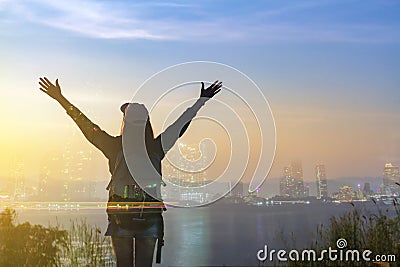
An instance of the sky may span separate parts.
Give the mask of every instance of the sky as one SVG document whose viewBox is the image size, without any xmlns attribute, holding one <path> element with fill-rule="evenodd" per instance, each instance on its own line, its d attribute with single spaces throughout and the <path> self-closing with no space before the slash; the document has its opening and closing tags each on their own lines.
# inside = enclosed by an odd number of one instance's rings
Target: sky
<svg viewBox="0 0 400 267">
<path fill-rule="evenodd" d="M 268 189 L 268 179 L 276 179 L 282 176 L 282 168 L 294 160 L 302 160 L 305 181 L 314 181 L 315 164 L 325 163 L 329 180 L 348 177 L 381 177 L 385 161 L 400 165 L 400 48 L 400 3 L 396 1 L 178 1 L 58 1 L 42 0 L 36 1 L 0 0 L 0 55 L 1 59 L 0 92 L 0 112 L 2 127 L 0 135 L 0 179 L 7 179 L 12 172 L 15 160 L 23 160 L 25 177 L 37 180 L 41 166 L 50 156 L 64 151 L 67 143 L 73 151 L 92 151 L 96 179 L 108 179 L 106 160 L 82 136 L 58 104 L 38 90 L 38 77 L 46 76 L 53 80 L 59 77 L 64 95 L 94 121 L 111 134 L 119 135 L 121 118 L 119 106 L 132 98 L 136 89 L 153 74 L 172 65 L 197 60 L 219 62 L 234 67 L 247 75 L 259 86 L 269 103 L 275 119 L 277 140 L 275 159 L 270 173 L 263 187 Z"/>
</svg>

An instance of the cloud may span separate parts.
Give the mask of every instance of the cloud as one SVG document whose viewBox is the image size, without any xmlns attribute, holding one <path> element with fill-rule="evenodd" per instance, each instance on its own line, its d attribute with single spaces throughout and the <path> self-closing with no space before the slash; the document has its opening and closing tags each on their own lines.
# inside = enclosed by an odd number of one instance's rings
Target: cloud
<svg viewBox="0 0 400 267">
<path fill-rule="evenodd" d="M 14 1 L 0 0 L 0 12 L 5 12 L 17 19 L 78 34 L 87 37 L 107 39 L 132 39 L 169 40 L 219 42 L 235 41 L 244 42 L 274 42 L 278 41 L 301 42 L 313 41 L 324 42 L 359 42 L 366 43 L 389 42 L 398 42 L 400 37 L 397 25 L 358 23 L 351 21 L 338 22 L 321 19 L 325 14 L 320 12 L 325 6 L 330 5 L 332 1 L 283 4 L 273 7 L 268 6 L 262 2 L 252 8 L 235 8 L 228 6 L 215 6 L 206 2 L 191 4 L 176 2 L 145 2 L 101 1 L 88 0 L 82 1 L 73 0 L 65 1 L 40 0 L 34 1 Z"/>
<path fill-rule="evenodd" d="M 154 30 L 154 28 L 161 28 L 148 26 L 152 23 L 145 19 L 138 20 L 135 15 L 125 11 L 122 6 L 113 7 L 110 3 L 99 3 L 92 1 L 77 1 L 73 0 L 67 1 L 54 1 L 42 0 L 33 2 L 29 5 L 25 3 L 14 5 L 14 12 L 21 17 L 26 18 L 28 21 L 71 32 L 90 37 L 99 38 L 122 39 L 122 38 L 133 39 L 171 39 L 171 37 Z"/>
</svg>

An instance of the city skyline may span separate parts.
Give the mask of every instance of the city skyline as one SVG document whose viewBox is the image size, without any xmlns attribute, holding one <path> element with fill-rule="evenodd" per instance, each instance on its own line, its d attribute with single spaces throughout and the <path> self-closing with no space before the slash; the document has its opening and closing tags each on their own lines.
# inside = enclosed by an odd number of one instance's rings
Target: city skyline
<svg viewBox="0 0 400 267">
<path fill-rule="evenodd" d="M 92 164 L 91 151 L 70 152 L 70 143 L 67 143 L 61 156 L 54 155 L 50 162 L 44 162 L 41 168 L 41 173 L 36 183 L 27 182 L 23 173 L 24 163 L 19 160 L 14 160 L 13 175 L 6 184 L 0 187 L 0 193 L 2 197 L 9 196 L 16 200 L 45 200 L 74 201 L 96 199 L 105 199 L 106 195 L 105 185 L 108 183 L 108 179 L 88 179 L 92 172 L 89 168 Z M 263 197 L 282 196 L 296 199 L 310 196 L 314 196 L 318 199 L 326 199 L 334 195 L 337 199 L 359 198 L 376 194 L 387 195 L 399 194 L 400 175 L 399 167 L 388 161 L 382 168 L 382 175 L 373 179 L 372 184 L 367 180 L 361 178 L 356 181 L 343 181 L 335 186 L 331 183 L 335 180 L 329 179 L 325 164 L 320 163 L 315 165 L 315 176 L 313 181 L 303 180 L 303 165 L 301 161 L 295 160 L 283 168 L 282 176 L 278 178 L 280 184 L 271 191 L 260 190 L 257 195 Z M 208 158 L 210 155 L 205 146 L 198 147 L 194 144 L 186 144 L 179 141 L 178 146 L 183 158 L 176 152 L 171 153 L 171 162 L 163 162 L 164 179 L 181 186 L 189 187 L 178 192 L 171 192 L 176 197 L 182 196 L 180 200 L 197 201 L 204 201 L 208 198 L 206 192 L 191 192 L 190 187 L 206 185 L 214 180 L 208 180 L 207 173 Z M 248 182 L 242 180 L 234 187 L 229 183 L 230 192 L 227 196 L 245 196 L 248 189 Z M 313 189 L 310 193 L 310 184 Z M 167 187 L 165 193 L 169 192 Z M 170 164 L 178 164 L 174 166 Z"/>
</svg>

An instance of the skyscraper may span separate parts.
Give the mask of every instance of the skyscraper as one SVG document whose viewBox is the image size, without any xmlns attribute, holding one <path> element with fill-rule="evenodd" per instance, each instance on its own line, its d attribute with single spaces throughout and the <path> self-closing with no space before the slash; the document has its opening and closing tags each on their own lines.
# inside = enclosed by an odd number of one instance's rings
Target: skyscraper
<svg viewBox="0 0 400 267">
<path fill-rule="evenodd" d="M 25 198 L 25 183 L 24 168 L 24 164 L 20 158 L 18 158 L 14 160 L 13 165 L 13 176 L 14 186 L 12 187 L 13 191 L 11 194 L 12 195 L 14 199 L 21 199 Z"/>
<path fill-rule="evenodd" d="M 316 179 L 317 187 L 317 198 L 321 199 L 322 198 L 326 198 L 328 197 L 327 182 L 325 165 L 323 164 L 317 164 L 315 168 Z"/>
<path fill-rule="evenodd" d="M 293 195 L 296 197 L 304 197 L 305 195 L 304 185 L 303 176 L 303 172 L 302 165 L 301 161 L 293 161 L 291 164 L 291 168 L 293 179 L 294 177 L 295 185 Z"/>
<path fill-rule="evenodd" d="M 244 194 L 244 186 L 243 182 L 238 182 L 232 189 L 230 193 L 231 196 L 240 197 L 242 197 Z"/>
<path fill-rule="evenodd" d="M 364 184 L 363 191 L 363 195 L 367 198 L 368 198 L 375 193 L 371 190 L 370 182 L 369 184 L 369 182 L 365 182 Z"/>
<path fill-rule="evenodd" d="M 290 166 L 286 166 L 288 167 L 284 167 L 283 172 L 283 176 L 280 181 L 280 195 L 283 196 L 291 196 L 292 192 L 292 188 L 294 187 L 294 181 L 291 173 L 291 169 Z"/>
<path fill-rule="evenodd" d="M 356 198 L 360 200 L 363 199 L 364 199 L 364 195 L 362 189 L 361 191 L 361 186 L 359 183 L 357 186 L 357 191 L 355 192 L 356 196 Z"/>
<path fill-rule="evenodd" d="M 302 197 L 306 196 L 306 192 L 304 186 L 302 165 L 300 161 L 294 161 L 288 166 L 283 168 L 283 176 L 280 182 L 280 195 L 285 196 L 296 198 Z"/>
<path fill-rule="evenodd" d="M 391 165 L 393 164 L 389 162 L 385 164 L 385 167 L 383 173 L 383 182 L 385 190 L 386 191 L 391 194 L 395 194 L 399 195 L 400 193 L 400 187 L 395 183 L 400 183 L 400 180 L 399 167 Z"/>
</svg>

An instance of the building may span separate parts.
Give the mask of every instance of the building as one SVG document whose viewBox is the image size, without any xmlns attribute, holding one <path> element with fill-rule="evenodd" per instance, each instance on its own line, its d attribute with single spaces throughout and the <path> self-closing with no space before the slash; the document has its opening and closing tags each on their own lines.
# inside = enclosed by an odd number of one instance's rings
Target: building
<svg viewBox="0 0 400 267">
<path fill-rule="evenodd" d="M 325 165 L 323 164 L 317 164 L 315 168 L 316 181 L 317 185 L 317 198 L 320 199 L 324 199 L 328 197 L 327 180 L 326 176 L 326 172 Z"/>
<path fill-rule="evenodd" d="M 310 190 L 310 186 L 308 182 L 306 184 L 305 182 L 304 189 L 304 197 L 309 197 Z"/>
<path fill-rule="evenodd" d="M 395 183 L 400 183 L 400 179 L 399 168 L 398 166 L 394 166 L 389 162 L 385 164 L 385 165 L 383 173 L 383 182 L 385 194 L 386 193 L 399 195 L 400 193 L 400 186 Z"/>
<path fill-rule="evenodd" d="M 303 174 L 302 163 L 299 161 L 295 161 L 291 163 L 291 167 L 292 175 L 295 181 L 295 185 L 294 192 L 293 192 L 295 197 L 304 197 L 305 195 L 305 191 L 303 178 Z"/>
<path fill-rule="evenodd" d="M 304 186 L 303 175 L 302 165 L 300 161 L 294 161 L 288 166 L 283 168 L 283 176 L 280 181 L 280 195 L 283 196 L 295 198 L 299 198 L 307 196 L 307 191 Z"/>
<path fill-rule="evenodd" d="M 294 186 L 294 179 L 291 175 L 291 169 L 288 165 L 288 167 L 284 167 L 283 172 L 283 176 L 280 181 L 280 195 L 283 196 L 290 196 L 292 193 L 292 189 Z"/>
<path fill-rule="evenodd" d="M 161 187 L 163 198 L 169 201 L 179 201 L 188 202 L 205 203 L 210 195 L 205 190 L 203 186 L 213 182 L 207 179 L 207 172 L 206 168 L 209 156 L 207 147 L 201 142 L 201 146 L 188 144 L 178 141 L 177 145 L 172 148 L 169 152 L 167 160 L 164 160 L 162 164 L 163 172 L 163 178 L 177 187 Z"/>
<path fill-rule="evenodd" d="M 364 195 L 362 189 L 361 191 L 361 186 L 359 183 L 357 186 L 356 197 L 359 201 L 360 200 L 364 199 Z"/>
<path fill-rule="evenodd" d="M 93 192 L 90 181 L 92 177 L 89 167 L 91 160 L 91 151 L 83 152 L 85 151 L 71 151 L 70 147 L 70 143 L 67 142 L 62 158 L 63 165 L 60 176 L 61 180 L 60 182 L 63 189 L 61 196 L 63 201 L 76 201 L 89 200 L 93 196 Z"/>
<path fill-rule="evenodd" d="M 1 195 L 5 198 L 16 200 L 24 200 L 26 197 L 26 185 L 24 167 L 24 163 L 19 156 L 14 158 L 10 162 L 10 170 L 9 177 L 7 177 L 0 186 Z"/>
<path fill-rule="evenodd" d="M 91 172 L 90 165 L 92 161 L 91 155 L 91 151 L 73 151 L 69 149 L 69 144 L 68 142 L 66 148 L 61 155 L 57 154 L 43 160 L 39 176 L 38 187 L 38 194 L 37 199 L 43 201 L 88 201 L 93 199 L 95 191 L 92 180 L 93 180 L 93 173 Z"/>
<path fill-rule="evenodd" d="M 374 195 L 374 192 L 372 190 L 369 182 L 365 182 L 364 185 L 363 189 L 363 193 L 364 197 L 368 199 L 369 198 L 373 195 Z"/>
<path fill-rule="evenodd" d="M 65 194 L 63 184 L 61 172 L 64 168 L 63 161 L 61 155 L 56 154 L 49 157 L 50 158 L 43 159 L 41 168 L 39 176 L 38 187 L 38 200 L 43 201 L 53 201 L 57 200 L 58 201 L 62 200 L 62 196 Z"/>
<path fill-rule="evenodd" d="M 352 187 L 350 186 L 343 186 L 339 188 L 339 190 L 338 197 L 340 201 L 351 201 L 356 198 L 356 193 Z"/>
<path fill-rule="evenodd" d="M 244 195 L 244 186 L 243 182 L 240 182 L 240 181 L 231 189 L 230 194 L 232 196 L 239 197 L 243 197 Z M 231 185 L 230 186 L 231 188 Z"/>
</svg>

